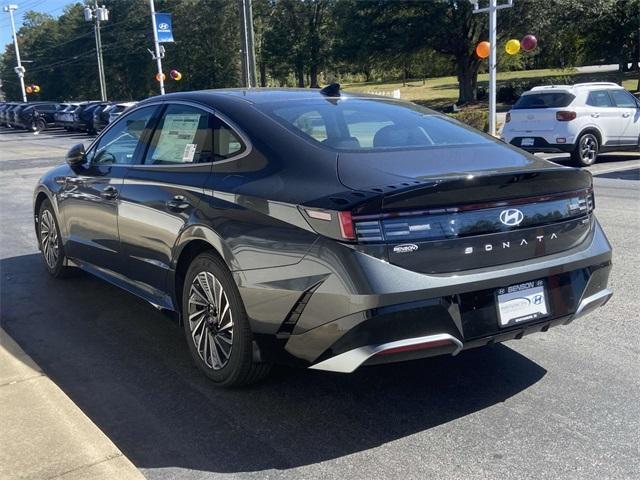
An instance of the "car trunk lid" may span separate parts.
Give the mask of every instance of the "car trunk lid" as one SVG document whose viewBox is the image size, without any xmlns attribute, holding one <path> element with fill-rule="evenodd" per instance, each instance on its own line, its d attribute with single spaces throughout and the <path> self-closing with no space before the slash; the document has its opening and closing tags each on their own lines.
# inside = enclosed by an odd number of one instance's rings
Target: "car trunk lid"
<svg viewBox="0 0 640 480">
<path fill-rule="evenodd" d="M 357 241 L 366 248 L 378 249 L 383 244 L 390 263 L 422 273 L 440 273 L 466 270 L 519 261 L 555 253 L 574 247 L 585 240 L 590 231 L 592 202 L 591 175 L 586 171 L 562 167 L 498 144 L 488 146 L 428 149 L 412 151 L 358 154 L 340 154 L 338 169 L 341 181 L 352 189 L 378 194 L 354 208 L 352 212 Z"/>
</svg>

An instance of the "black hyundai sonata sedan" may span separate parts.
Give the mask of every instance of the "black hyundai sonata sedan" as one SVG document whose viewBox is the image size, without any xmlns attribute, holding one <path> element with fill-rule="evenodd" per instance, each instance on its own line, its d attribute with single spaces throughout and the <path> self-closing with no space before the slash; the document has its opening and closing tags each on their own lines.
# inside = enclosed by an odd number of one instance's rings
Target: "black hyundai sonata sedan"
<svg viewBox="0 0 640 480">
<path fill-rule="evenodd" d="M 363 366 L 459 352 L 564 325 L 606 303 L 613 293 L 606 287 L 611 266 L 611 247 L 593 213 L 595 206 L 590 172 L 547 162 L 432 111 L 407 102 L 341 92 L 335 84 L 322 90 L 253 89 L 217 90 L 171 94 L 142 101 L 112 124 L 87 148 L 79 144 L 69 151 L 66 164 L 50 171 L 38 182 L 34 197 L 35 226 L 45 266 L 57 278 L 76 266 L 143 298 L 157 308 L 178 313 L 195 363 L 217 384 L 234 386 L 263 378 L 272 364 L 282 362 L 322 370 L 348 373 Z"/>
</svg>

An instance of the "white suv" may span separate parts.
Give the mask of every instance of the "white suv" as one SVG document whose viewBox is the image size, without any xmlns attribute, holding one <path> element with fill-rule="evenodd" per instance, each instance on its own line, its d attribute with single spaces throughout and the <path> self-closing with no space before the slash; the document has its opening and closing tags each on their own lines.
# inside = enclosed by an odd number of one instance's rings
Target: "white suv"
<svg viewBox="0 0 640 480">
<path fill-rule="evenodd" d="M 531 152 L 570 153 L 573 160 L 584 167 L 595 163 L 598 153 L 607 151 L 640 150 L 640 101 L 616 83 L 604 83 L 585 83 L 573 85 L 539 86 L 523 94 L 507 114 L 501 137 L 506 142 Z"/>
</svg>

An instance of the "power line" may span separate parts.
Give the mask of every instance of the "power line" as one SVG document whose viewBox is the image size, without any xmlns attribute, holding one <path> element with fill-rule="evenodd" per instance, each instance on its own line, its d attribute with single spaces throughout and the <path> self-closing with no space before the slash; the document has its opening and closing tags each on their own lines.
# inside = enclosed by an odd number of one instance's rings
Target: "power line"
<svg viewBox="0 0 640 480">
<path fill-rule="evenodd" d="M 69 64 L 74 63 L 78 60 L 83 59 L 90 56 L 95 55 L 97 49 L 93 48 L 83 53 L 76 55 L 69 59 L 59 60 L 49 64 L 36 65 L 35 67 L 29 69 L 29 74 L 40 72 L 49 69 L 55 68 Z M 106 44 L 103 45 L 103 50 L 108 51 L 113 50 L 125 44 L 129 44 L 130 42 L 128 39 Z M 139 48 L 138 52 L 142 52 L 143 50 Z"/>
</svg>

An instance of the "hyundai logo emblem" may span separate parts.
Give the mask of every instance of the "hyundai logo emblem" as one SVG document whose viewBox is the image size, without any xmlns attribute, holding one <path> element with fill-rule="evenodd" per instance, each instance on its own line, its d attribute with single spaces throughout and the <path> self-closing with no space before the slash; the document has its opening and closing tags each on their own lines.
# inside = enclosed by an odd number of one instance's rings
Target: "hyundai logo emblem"
<svg viewBox="0 0 640 480">
<path fill-rule="evenodd" d="M 500 221 L 505 225 L 510 226 L 517 226 L 522 222 L 524 218 L 524 214 L 520 210 L 516 209 L 506 209 L 501 212 L 499 216 Z"/>
<path fill-rule="evenodd" d="M 167 23 L 160 23 L 158 26 L 159 30 L 169 30 L 169 24 Z"/>
</svg>

